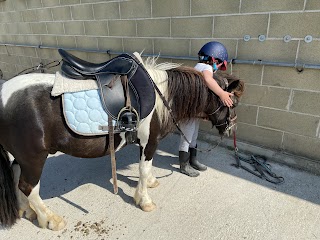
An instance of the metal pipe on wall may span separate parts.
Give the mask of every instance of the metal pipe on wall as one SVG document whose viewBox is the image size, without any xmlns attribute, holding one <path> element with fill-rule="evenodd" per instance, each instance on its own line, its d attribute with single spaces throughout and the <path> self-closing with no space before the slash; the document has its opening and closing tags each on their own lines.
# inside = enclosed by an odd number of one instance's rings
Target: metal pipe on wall
<svg viewBox="0 0 320 240">
<path fill-rule="evenodd" d="M 235 59 L 231 59 L 229 62 L 233 64 L 237 64 L 258 65 L 272 66 L 285 67 L 291 67 L 295 68 L 300 72 L 304 70 L 302 69 L 320 69 L 320 65 L 318 64 L 313 64 L 293 63 L 281 62 L 277 62 L 258 60 L 249 60 Z M 110 55 L 119 55 L 123 53 L 124 52 L 120 52 L 109 50 L 99 50 L 87 48 L 63 48 L 64 50 L 75 51 L 87 52 L 94 53 L 106 53 Z M 196 61 L 199 59 L 195 57 L 181 56 L 164 55 L 148 54 L 142 54 L 142 56 L 147 57 L 157 57 L 169 59 L 188 60 Z M 27 47 L 43 49 L 58 49 L 61 47 L 49 46 L 39 45 L 17 44 L 4 43 L 0 43 L 0 46 L 4 46 L 23 47 Z"/>
</svg>

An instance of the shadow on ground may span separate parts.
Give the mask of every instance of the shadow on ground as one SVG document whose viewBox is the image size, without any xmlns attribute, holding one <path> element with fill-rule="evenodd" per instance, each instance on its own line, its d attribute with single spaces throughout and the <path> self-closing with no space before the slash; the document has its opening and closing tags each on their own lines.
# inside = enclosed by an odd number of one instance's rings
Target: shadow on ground
<svg viewBox="0 0 320 240">
<path fill-rule="evenodd" d="M 101 187 L 113 193 L 110 156 L 106 156 L 101 158 L 87 159 L 77 158 L 62 154 L 58 156 L 52 156 L 48 158 L 41 180 L 41 195 L 43 199 L 58 197 L 84 184 L 92 183 Z M 235 184 L 238 178 L 244 179 L 263 186 L 316 204 L 320 204 L 320 184 L 319 177 L 306 172 L 301 171 L 275 163 L 271 162 L 272 170 L 278 175 L 283 176 L 286 182 L 276 185 L 259 178 L 250 173 L 232 166 L 235 162 L 234 153 L 228 149 L 218 147 L 211 152 L 205 153 L 198 152 L 198 157 L 201 162 L 214 169 L 228 174 L 234 176 Z M 170 171 L 178 171 L 178 168 L 173 166 L 178 164 L 178 150 L 179 136 L 172 134 L 162 140 L 154 157 L 154 167 L 159 168 L 166 169 Z M 116 153 L 117 165 L 118 170 L 130 168 L 131 164 L 137 164 L 139 160 L 139 148 L 135 145 L 129 145 Z M 131 171 L 129 177 L 120 173 L 117 174 L 118 180 L 123 182 L 131 187 L 135 187 L 137 184 L 139 173 Z M 132 204 L 132 196 L 128 196 L 119 188 L 119 196 L 126 202 Z M 210 148 L 209 144 L 204 142 L 200 142 L 201 148 Z M 170 173 L 168 176 L 161 177 L 170 177 Z"/>
</svg>

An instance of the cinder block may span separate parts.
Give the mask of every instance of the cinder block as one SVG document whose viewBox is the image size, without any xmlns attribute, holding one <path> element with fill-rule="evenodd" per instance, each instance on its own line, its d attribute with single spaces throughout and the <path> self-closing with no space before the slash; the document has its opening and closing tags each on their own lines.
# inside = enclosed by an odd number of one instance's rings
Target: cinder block
<svg viewBox="0 0 320 240">
<path fill-rule="evenodd" d="M 23 48 L 24 47 L 18 47 L 15 46 L 11 47 L 7 47 L 9 55 L 22 56 L 24 55 Z"/>
<path fill-rule="evenodd" d="M 122 19 L 141 18 L 150 18 L 151 16 L 151 0 L 136 0 L 134 1 L 120 1 L 120 11 L 121 17 Z"/>
<path fill-rule="evenodd" d="M 37 10 L 38 18 L 39 21 L 53 21 L 52 13 L 50 8 L 46 8 L 42 9 L 39 9 Z"/>
<path fill-rule="evenodd" d="M 316 0 L 309 0 L 306 2 L 306 6 L 305 9 L 308 10 L 320 10 L 320 1 Z"/>
<path fill-rule="evenodd" d="M 243 104 L 239 104 L 235 109 L 237 116 L 237 122 L 248 123 L 246 124 L 256 125 L 257 115 L 258 107 L 256 106 L 247 105 Z"/>
<path fill-rule="evenodd" d="M 38 15 L 36 10 L 25 10 L 27 11 L 22 11 L 22 15 L 24 23 L 25 22 L 36 22 L 40 21 L 38 19 Z"/>
<path fill-rule="evenodd" d="M 23 20 L 22 16 L 21 11 L 18 11 L 14 12 L 10 12 L 9 15 L 9 19 L 11 20 L 7 21 L 13 23 L 16 22 L 23 22 Z"/>
<path fill-rule="evenodd" d="M 123 52 L 122 38 L 113 38 L 103 37 L 99 37 L 98 39 L 97 37 L 98 45 L 98 49 L 101 50 L 107 51 L 108 50 L 120 52 Z"/>
<path fill-rule="evenodd" d="M 69 6 L 64 6 L 62 7 L 53 8 L 52 7 L 51 12 L 52 10 L 53 20 L 57 21 L 66 20 L 71 20 L 71 10 Z"/>
<path fill-rule="evenodd" d="M 96 63 L 100 63 L 108 61 L 110 59 L 111 59 L 108 54 L 104 53 L 106 54 L 100 53 L 88 53 L 87 56 L 88 61 L 94 62 Z"/>
<path fill-rule="evenodd" d="M 119 2 L 102 2 L 104 3 L 94 4 L 93 7 L 94 17 L 96 20 L 111 19 L 120 19 Z"/>
<path fill-rule="evenodd" d="M 136 36 L 136 21 L 134 20 L 110 20 L 109 23 L 109 35 L 112 36 Z"/>
<path fill-rule="evenodd" d="M 257 85 L 261 84 L 262 72 L 262 66 L 255 65 L 235 64 L 232 67 L 232 74 L 238 77 L 246 83 L 244 84 L 257 84 Z M 229 71 L 231 71 L 231 64 L 228 65 Z"/>
<path fill-rule="evenodd" d="M 2 7 L 3 11 L 7 12 L 12 11 L 13 11 L 15 10 L 13 1 L 7 1 L 2 5 L 3 9 Z"/>
<path fill-rule="evenodd" d="M 48 32 L 47 33 L 46 23 L 44 22 L 41 22 L 37 23 L 30 23 L 30 24 L 32 31 L 33 34 L 47 34 Z"/>
<path fill-rule="evenodd" d="M 60 1 L 45 0 L 42 0 L 43 7 L 50 7 L 59 6 L 60 5 Z"/>
<path fill-rule="evenodd" d="M 191 15 L 207 15 L 222 14 L 226 14 L 239 13 L 240 0 L 224 1 L 222 5 L 220 0 L 197 0 L 195 1 L 191 1 Z"/>
<path fill-rule="evenodd" d="M 103 21 L 85 21 L 84 24 L 85 31 L 85 35 L 103 36 L 107 36 L 108 34 L 108 23 L 109 22 L 101 20 Z"/>
<path fill-rule="evenodd" d="M 31 45 L 39 45 L 41 44 L 41 40 L 40 35 L 39 35 L 31 34 L 33 35 L 28 35 L 24 36 L 25 38 L 25 42 L 29 43 Z"/>
<path fill-rule="evenodd" d="M 57 46 L 57 40 L 56 36 L 42 35 L 40 37 L 41 41 L 41 45 L 48 46 Z"/>
<path fill-rule="evenodd" d="M 64 22 L 64 27 L 66 36 L 67 35 L 84 35 L 84 23 L 81 21 L 67 21 L 69 22 Z"/>
<path fill-rule="evenodd" d="M 81 3 L 90 3 L 101 2 L 101 0 L 81 0 Z M 113 0 L 109 0 L 107 1 L 111 1 Z"/>
<path fill-rule="evenodd" d="M 60 1 L 60 5 L 68 5 L 79 4 L 80 2 L 80 0 L 62 0 L 64 1 Z"/>
<path fill-rule="evenodd" d="M 32 67 L 32 62 L 30 57 L 22 56 L 19 57 L 20 61 L 20 64 L 27 67 Z"/>
<path fill-rule="evenodd" d="M 298 44 L 298 41 L 293 41 L 286 43 L 282 40 L 267 40 L 263 42 L 256 40 L 251 40 L 247 42 L 240 40 L 238 47 L 238 59 L 253 60 L 259 60 L 275 62 L 293 62 L 295 61 Z"/>
<path fill-rule="evenodd" d="M 75 37 L 67 36 L 57 36 L 57 42 L 59 47 L 71 48 L 75 48 L 76 46 L 75 41 Z"/>
<path fill-rule="evenodd" d="M 305 157 L 306 157 L 320 161 L 320 153 L 319 149 L 320 143 L 320 139 L 318 138 L 314 138 L 298 135 L 286 133 L 284 135 L 284 139 L 283 143 L 284 147 L 284 150 L 291 153 Z"/>
<path fill-rule="evenodd" d="M 313 137 L 316 137 L 318 125 L 319 125 L 319 117 L 318 117 L 290 112 L 264 108 L 260 107 L 258 114 L 258 125 L 261 126 L 291 133 L 296 134 Z"/>
<path fill-rule="evenodd" d="M 175 56 L 184 56 L 188 55 L 189 51 L 190 40 L 186 39 L 155 39 L 154 42 L 154 54 L 166 55 Z"/>
<path fill-rule="evenodd" d="M 286 89 L 273 87 L 261 86 L 256 85 L 246 84 L 245 94 L 242 97 L 241 102 L 245 104 L 246 104 L 269 107 L 286 110 L 287 109 L 290 95 L 290 89 Z"/>
<path fill-rule="evenodd" d="M 86 49 L 91 49 L 98 50 L 98 46 L 97 39 L 96 37 L 89 37 L 81 36 L 77 36 L 75 37 L 76 41 L 76 45 L 72 46 L 74 47 Z"/>
<path fill-rule="evenodd" d="M 25 44 L 26 43 L 25 36 L 26 35 L 15 35 L 14 38 L 14 42 L 11 43 L 20 44 Z"/>
<path fill-rule="evenodd" d="M 15 11 L 22 11 L 27 9 L 27 6 L 26 1 L 15 1 L 14 4 Z"/>
<path fill-rule="evenodd" d="M 42 1 L 40 0 L 28 0 L 26 1 L 28 9 L 37 8 L 41 8 L 42 6 Z M 20 1 L 16 1 L 14 2 L 18 2 Z"/>
<path fill-rule="evenodd" d="M 64 27 L 62 22 L 48 22 L 46 23 L 47 27 L 48 34 L 60 35 L 64 35 Z"/>
<path fill-rule="evenodd" d="M 240 140 L 254 144 L 254 145 L 258 145 L 270 148 L 277 150 L 281 150 L 282 146 L 282 140 L 283 132 L 271 129 L 264 128 L 259 126 L 251 125 L 242 123 L 238 123 L 237 128 L 237 138 Z"/>
<path fill-rule="evenodd" d="M 21 22 L 23 23 L 18 23 L 18 28 L 19 34 L 32 34 L 32 31 L 30 25 L 32 23 L 25 23 Z"/>
<path fill-rule="evenodd" d="M 261 0 L 257 0 L 253 1 L 249 0 L 242 0 L 241 3 L 241 13 L 263 12 L 282 11 L 292 11 L 303 10 L 304 6 L 304 0 L 284 0 L 280 1 L 276 0 L 267 0 L 269 1 Z"/>
<path fill-rule="evenodd" d="M 300 43 L 300 46 L 297 61 L 303 65 L 304 63 L 308 64 L 320 64 L 320 42 L 318 41 L 313 41 L 310 43 L 305 43 L 304 41 Z"/>
<path fill-rule="evenodd" d="M 41 49 L 39 50 L 38 48 L 37 52 L 38 50 L 38 56 L 40 57 L 40 61 L 43 63 L 45 59 L 50 59 L 54 60 L 57 59 L 61 59 L 61 57 L 59 55 L 57 50 L 53 49 Z M 38 64 L 33 64 L 36 65 Z"/>
<path fill-rule="evenodd" d="M 152 1 L 152 17 L 163 17 L 182 16 L 189 16 L 190 14 L 190 2 L 187 0 L 174 0 L 176 1 L 168 0 L 163 0 L 159 1 Z"/>
<path fill-rule="evenodd" d="M 7 32 L 7 34 L 18 34 L 19 32 L 19 23 L 6 23 L 8 24 L 3 25 L 5 24 L 1 25 L 3 26 L 2 28 L 4 33 Z"/>
<path fill-rule="evenodd" d="M 152 39 L 140 38 L 125 38 L 127 39 L 123 39 L 123 41 L 124 51 L 130 53 L 136 52 L 141 53 L 143 50 L 143 53 L 147 53 L 152 54 L 153 52 L 153 43 Z"/>
<path fill-rule="evenodd" d="M 33 57 L 37 57 L 37 54 L 35 48 L 29 47 L 25 47 L 24 50 L 24 55 L 28 57 L 35 58 Z"/>
<path fill-rule="evenodd" d="M 211 17 L 196 17 L 192 18 L 172 18 L 171 23 L 172 33 L 172 37 L 190 37 L 205 38 L 209 38 L 212 36 L 212 32 L 213 18 Z"/>
<path fill-rule="evenodd" d="M 141 20 L 137 20 L 137 36 L 140 37 L 170 37 L 170 19 L 166 18 L 167 19 L 151 19 Z"/>
<path fill-rule="evenodd" d="M 94 19 L 93 14 L 92 5 L 90 4 L 86 4 L 84 5 L 79 5 L 71 6 L 72 19 L 73 18 L 75 20 L 92 20 Z"/>
<path fill-rule="evenodd" d="M 320 107 L 316 107 L 320 105 L 320 91 L 318 92 L 314 92 L 304 91 L 294 90 L 293 93 L 293 100 L 289 110 L 292 111 L 296 112 L 305 113 L 313 115 L 317 115 L 320 117 Z"/>
<path fill-rule="evenodd" d="M 266 35 L 268 26 L 268 14 L 256 14 L 252 15 L 245 15 L 223 16 L 214 16 L 214 32 L 213 37 L 224 38 L 243 38 L 247 34 L 253 37 L 257 37 L 262 34 Z"/>
<path fill-rule="evenodd" d="M 288 34 L 296 38 L 303 38 L 307 35 L 311 35 L 315 36 L 319 35 L 319 28 L 320 16 L 320 12 L 306 12 L 302 13 L 283 13 L 271 14 L 270 21 L 269 37 L 283 37 Z"/>
<path fill-rule="evenodd" d="M 283 67 L 279 67 L 265 66 L 264 72 L 263 83 L 264 85 L 268 85 L 298 89 L 320 91 L 319 70 L 313 69 L 306 69 L 300 73 L 294 68 Z"/>
</svg>

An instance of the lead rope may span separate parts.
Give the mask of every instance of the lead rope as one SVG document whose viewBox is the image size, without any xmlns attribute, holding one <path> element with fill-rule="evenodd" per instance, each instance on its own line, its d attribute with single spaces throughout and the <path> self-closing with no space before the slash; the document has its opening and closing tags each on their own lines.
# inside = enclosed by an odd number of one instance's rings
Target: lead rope
<svg viewBox="0 0 320 240">
<path fill-rule="evenodd" d="M 244 157 L 239 156 L 238 150 L 236 142 L 236 132 L 234 129 L 233 132 L 234 140 L 233 138 L 234 147 L 236 162 L 236 164 L 231 164 L 238 168 L 241 168 L 251 173 L 260 178 L 272 183 L 277 184 L 284 182 L 284 178 L 280 176 L 277 175 L 271 171 L 270 166 L 269 164 L 266 164 L 266 160 L 264 157 L 260 156 L 255 157 L 253 154 L 249 159 L 242 158 Z M 241 160 L 253 166 L 253 170 L 241 164 Z M 259 160 L 259 158 L 261 159 L 263 160 Z"/>
</svg>

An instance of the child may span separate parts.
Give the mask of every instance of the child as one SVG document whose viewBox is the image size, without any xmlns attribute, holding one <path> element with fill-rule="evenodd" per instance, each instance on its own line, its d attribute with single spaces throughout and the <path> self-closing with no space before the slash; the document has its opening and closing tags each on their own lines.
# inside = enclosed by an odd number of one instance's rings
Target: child
<svg viewBox="0 0 320 240">
<path fill-rule="evenodd" d="M 224 105 L 231 107 L 233 103 L 230 97 L 232 94 L 226 91 L 221 88 L 213 77 L 213 73 L 220 69 L 221 70 L 225 71 L 227 68 L 228 53 L 224 45 L 216 41 L 212 41 L 207 43 L 202 47 L 198 53 L 199 61 L 194 68 L 199 71 L 203 74 L 206 84 L 217 96 L 219 96 Z M 199 162 L 196 158 L 197 149 L 196 148 L 197 144 L 196 143 L 198 135 L 199 125 L 200 122 L 199 119 L 190 119 L 188 122 L 181 123 L 180 127 L 182 131 L 185 135 L 188 141 L 182 136 L 181 137 L 179 149 L 179 153 L 180 171 L 185 174 L 191 177 L 195 177 L 199 176 L 199 172 L 197 170 L 201 171 L 205 171 L 207 167 Z"/>
</svg>

